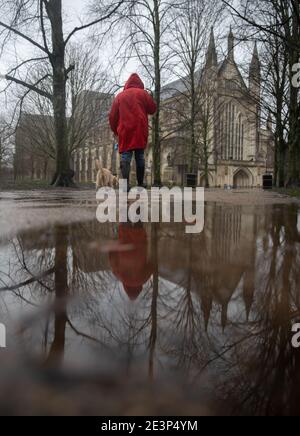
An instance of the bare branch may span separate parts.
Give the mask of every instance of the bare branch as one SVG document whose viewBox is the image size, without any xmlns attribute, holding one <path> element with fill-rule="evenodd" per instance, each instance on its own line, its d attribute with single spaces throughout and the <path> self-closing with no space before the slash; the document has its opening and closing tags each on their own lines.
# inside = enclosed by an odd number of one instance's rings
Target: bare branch
<svg viewBox="0 0 300 436">
<path fill-rule="evenodd" d="M 47 92 L 44 91 L 37 87 L 40 83 L 48 77 L 49 77 L 49 74 L 47 74 L 36 82 L 35 84 L 31 84 L 24 82 L 26 81 L 21 80 L 9 75 L 6 75 L 4 76 L 6 80 L 13 82 L 19 85 L 21 85 L 30 90 L 35 92 L 44 97 L 50 100 L 52 100 L 52 95 Z"/>
<path fill-rule="evenodd" d="M 101 23 L 102 22 L 107 20 L 113 16 L 124 2 L 124 0 L 120 0 L 117 4 L 110 12 L 103 16 L 93 21 L 81 26 L 74 28 L 70 34 L 67 37 L 65 41 L 65 46 L 66 46 L 72 37 L 78 32 L 86 29 Z"/>
<path fill-rule="evenodd" d="M 29 42 L 34 46 L 38 48 L 42 51 L 49 55 L 49 53 L 45 47 L 44 47 L 34 40 L 18 30 L 12 27 L 1 21 L 0 22 L 0 26 L 10 31 L 16 35 Z"/>
</svg>

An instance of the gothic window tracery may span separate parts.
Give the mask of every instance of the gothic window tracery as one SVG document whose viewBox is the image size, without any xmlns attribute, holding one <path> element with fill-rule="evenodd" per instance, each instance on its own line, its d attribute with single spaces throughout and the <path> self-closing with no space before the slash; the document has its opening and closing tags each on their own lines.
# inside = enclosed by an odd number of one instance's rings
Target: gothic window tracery
<svg viewBox="0 0 300 436">
<path fill-rule="evenodd" d="M 224 105 L 224 110 L 220 122 L 220 130 L 221 152 L 221 158 L 225 160 L 243 160 L 244 144 L 244 124 L 243 117 L 241 113 L 239 113 L 238 108 L 231 102 L 229 102 Z"/>
</svg>

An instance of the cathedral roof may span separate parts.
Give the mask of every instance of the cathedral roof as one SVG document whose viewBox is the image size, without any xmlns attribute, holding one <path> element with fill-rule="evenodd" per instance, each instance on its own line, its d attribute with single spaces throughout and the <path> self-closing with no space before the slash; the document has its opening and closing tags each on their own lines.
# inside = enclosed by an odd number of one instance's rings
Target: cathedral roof
<svg viewBox="0 0 300 436">
<path fill-rule="evenodd" d="M 223 73 L 229 64 L 230 64 L 230 66 L 234 68 L 236 72 L 236 78 L 241 84 L 243 88 L 247 90 L 248 88 L 242 75 L 235 61 L 228 57 L 226 57 L 221 64 L 220 66 L 219 64 L 218 74 L 219 78 Z"/>
<path fill-rule="evenodd" d="M 204 71 L 212 67 L 217 67 L 218 77 L 220 77 L 229 64 L 236 70 L 236 79 L 241 83 L 241 87 L 247 90 L 248 88 L 242 75 L 235 61 L 234 54 L 234 36 L 231 27 L 228 37 L 228 52 L 226 57 L 220 62 L 218 62 L 213 29 L 211 31 L 210 40 L 206 56 L 206 63 L 204 68 L 196 71 L 196 81 L 201 82 Z M 172 82 L 164 86 L 161 91 L 161 97 L 162 101 L 165 101 L 186 92 L 189 88 L 189 78 L 187 75 L 186 77 Z M 259 63 L 258 51 L 256 45 L 254 52 L 252 63 L 252 68 L 257 67 Z"/>
<path fill-rule="evenodd" d="M 182 78 L 174 81 L 164 86 L 161 91 L 161 97 L 163 101 L 167 100 L 178 95 L 186 92 L 188 88 L 188 83 L 189 77 L 187 76 L 184 78 Z M 202 69 L 196 72 L 196 80 L 200 83 L 203 71 Z"/>
</svg>

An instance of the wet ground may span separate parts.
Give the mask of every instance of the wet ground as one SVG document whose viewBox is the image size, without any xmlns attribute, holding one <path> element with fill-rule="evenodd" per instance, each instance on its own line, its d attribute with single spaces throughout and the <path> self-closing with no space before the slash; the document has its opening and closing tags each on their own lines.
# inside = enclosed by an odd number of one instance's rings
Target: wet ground
<svg viewBox="0 0 300 436">
<path fill-rule="evenodd" d="M 233 192 L 209 191 L 206 196 L 204 232 L 199 235 L 187 235 L 181 224 L 99 224 L 95 218 L 96 205 L 93 192 L 59 191 L 37 192 L 0 193 L 0 321 L 7 329 L 7 348 L 0 350 L 0 414 L 140 415 L 300 415 L 300 351 L 291 347 L 291 326 L 300 319 L 300 206 L 292 200 L 272 193 L 239 191 Z"/>
</svg>

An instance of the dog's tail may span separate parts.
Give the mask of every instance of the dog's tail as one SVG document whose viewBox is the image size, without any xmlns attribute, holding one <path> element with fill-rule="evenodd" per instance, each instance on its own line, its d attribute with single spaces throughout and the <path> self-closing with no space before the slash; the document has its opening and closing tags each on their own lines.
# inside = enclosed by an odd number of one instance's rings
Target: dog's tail
<svg viewBox="0 0 300 436">
<path fill-rule="evenodd" d="M 101 158 L 100 159 L 96 159 L 95 161 L 96 169 L 99 171 L 103 169 L 102 161 Z"/>
</svg>

